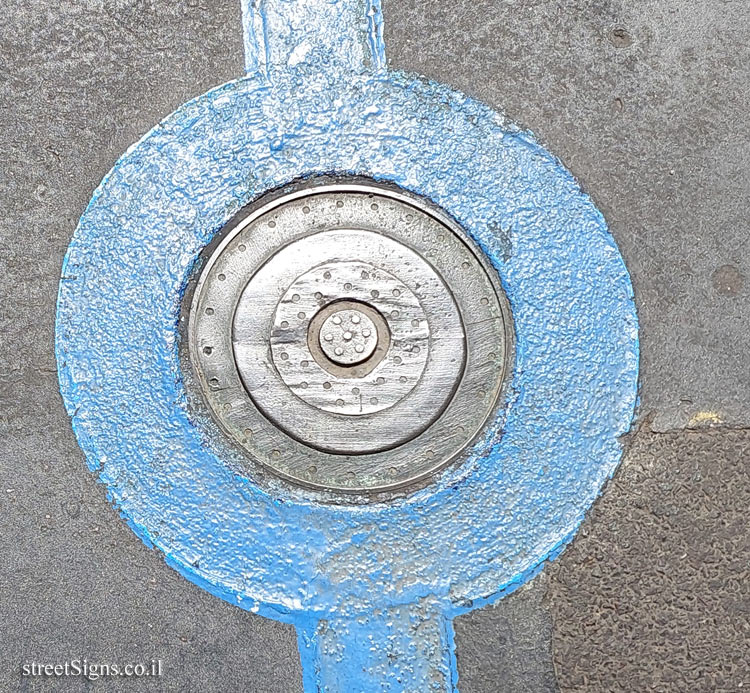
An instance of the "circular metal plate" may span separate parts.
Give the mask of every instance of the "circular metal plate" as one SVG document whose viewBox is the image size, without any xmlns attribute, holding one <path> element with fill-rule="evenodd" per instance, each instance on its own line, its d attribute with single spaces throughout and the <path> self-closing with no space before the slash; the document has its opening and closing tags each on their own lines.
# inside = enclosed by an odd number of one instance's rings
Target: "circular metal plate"
<svg viewBox="0 0 750 693">
<path fill-rule="evenodd" d="M 472 442 L 496 408 L 509 357 L 507 305 L 496 276 L 479 251 L 457 225 L 421 201 L 388 189 L 357 184 L 331 184 L 294 192 L 256 209 L 232 226 L 207 259 L 193 295 L 190 319 L 190 353 L 208 404 L 225 431 L 252 456 L 280 476 L 308 486 L 351 492 L 377 492 L 418 482 L 456 458 Z"/>
</svg>

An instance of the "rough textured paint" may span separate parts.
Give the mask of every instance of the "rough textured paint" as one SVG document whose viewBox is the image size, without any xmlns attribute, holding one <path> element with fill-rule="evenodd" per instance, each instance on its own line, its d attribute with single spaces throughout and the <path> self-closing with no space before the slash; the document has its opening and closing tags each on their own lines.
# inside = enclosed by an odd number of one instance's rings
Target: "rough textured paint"
<svg viewBox="0 0 750 693">
<path fill-rule="evenodd" d="M 377 5 L 363 0 L 272 0 L 248 3 L 243 10 L 249 76 L 217 88 L 178 109 L 125 154 L 97 190 L 76 231 L 65 260 L 58 304 L 57 353 L 61 389 L 80 444 L 134 532 L 166 554 L 168 563 L 198 585 L 246 609 L 297 624 L 307 691 L 451 690 L 456 684 L 450 618 L 517 588 L 568 542 L 621 456 L 618 438 L 629 429 L 636 396 L 638 359 L 637 324 L 629 276 L 602 217 L 557 160 L 500 115 L 443 85 L 381 69 L 384 62 Z M 446 470 L 430 487 L 393 502 L 363 506 L 326 506 L 315 494 L 238 471 L 236 453 L 205 435 L 209 425 L 189 409 L 178 356 L 178 323 L 181 298 L 200 250 L 238 209 L 267 191 L 298 178 L 331 173 L 354 174 L 390 181 L 431 199 L 454 216 L 481 245 L 498 270 L 512 306 L 516 336 L 516 357 L 504 415 L 492 424 L 466 464 Z M 338 8 L 340 20 L 331 24 L 332 8 Z"/>
<path fill-rule="evenodd" d="M 246 70 L 248 74 L 270 79 L 286 79 L 294 71 L 307 72 L 312 66 L 317 73 L 330 72 L 336 78 L 348 73 L 366 74 L 385 71 L 385 50 L 382 33 L 382 13 L 380 0 L 242 0 L 242 9 Z"/>
<path fill-rule="evenodd" d="M 413 693 L 443 692 L 453 690 L 457 679 L 453 647 L 453 634 L 452 623 L 438 606 L 424 600 L 416 605 L 408 605 L 379 609 L 356 618 L 341 618 L 333 617 L 298 625 L 298 639 L 303 671 L 305 689 L 311 691 L 366 691 L 395 690 Z"/>
</svg>

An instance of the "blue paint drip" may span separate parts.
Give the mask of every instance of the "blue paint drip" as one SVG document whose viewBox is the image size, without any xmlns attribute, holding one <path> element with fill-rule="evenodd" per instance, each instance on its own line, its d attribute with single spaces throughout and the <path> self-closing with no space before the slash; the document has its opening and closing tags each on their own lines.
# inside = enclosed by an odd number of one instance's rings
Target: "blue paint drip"
<svg viewBox="0 0 750 693">
<path fill-rule="evenodd" d="M 377 72 L 381 72 L 385 70 L 387 66 L 384 37 L 384 25 L 381 0 L 369 0 L 368 9 L 368 39 L 373 58 L 373 70 Z"/>
<path fill-rule="evenodd" d="M 262 13 L 260 9 L 260 0 L 242 2 L 242 16 L 246 74 L 260 78 L 268 78 L 267 67 L 270 61 L 267 49 L 268 43 Z"/>
<path fill-rule="evenodd" d="M 618 438 L 629 430 L 637 389 L 638 351 L 637 322 L 629 276 L 602 217 L 563 166 L 524 132 L 487 107 L 438 83 L 386 71 L 377 0 L 296 0 L 292 16 L 289 0 L 244 0 L 243 9 L 248 75 L 185 104 L 126 152 L 95 193 L 72 240 L 64 265 L 58 301 L 56 348 L 61 391 L 88 464 L 108 486 L 113 502 L 143 541 L 164 551 L 169 565 L 206 590 L 245 609 L 299 626 L 306 691 L 345 690 L 363 668 L 373 673 L 356 684 L 361 691 L 429 690 L 435 679 L 446 692 L 456 685 L 450 618 L 512 592 L 564 548 L 621 457 Z M 242 467 L 235 451 L 207 441 L 204 422 L 188 410 L 178 355 L 177 327 L 182 294 L 201 249 L 238 209 L 267 191 L 299 178 L 330 173 L 362 175 L 398 184 L 435 202 L 460 222 L 486 252 L 499 274 L 515 315 L 516 358 L 506 409 L 460 468 L 446 470 L 430 487 L 392 503 L 358 507 L 325 505 L 317 494 L 235 472 Z M 427 619 L 421 636 L 403 624 Z M 512 247 L 498 229 L 512 229 Z M 389 650 L 392 671 L 382 667 Z M 332 26 L 333 6 L 342 11 Z"/>
</svg>

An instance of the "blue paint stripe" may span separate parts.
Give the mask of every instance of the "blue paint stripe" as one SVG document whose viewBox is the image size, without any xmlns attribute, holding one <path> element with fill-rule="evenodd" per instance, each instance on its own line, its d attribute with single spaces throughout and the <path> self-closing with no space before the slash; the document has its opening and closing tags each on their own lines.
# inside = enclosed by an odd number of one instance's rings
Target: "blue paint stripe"
<svg viewBox="0 0 750 693">
<path fill-rule="evenodd" d="M 298 624 L 297 630 L 305 693 L 383 693 L 450 693 L 456 689 L 458 679 L 452 621 L 444 615 L 445 608 L 427 601 L 416 605 L 387 608 L 356 618 L 332 618 Z"/>
<path fill-rule="evenodd" d="M 282 74 L 286 76 L 296 71 L 304 78 L 310 79 L 324 72 L 365 74 L 383 72 L 386 66 L 381 0 L 274 0 L 242 0 L 242 15 L 246 72 L 273 81 Z"/>
</svg>

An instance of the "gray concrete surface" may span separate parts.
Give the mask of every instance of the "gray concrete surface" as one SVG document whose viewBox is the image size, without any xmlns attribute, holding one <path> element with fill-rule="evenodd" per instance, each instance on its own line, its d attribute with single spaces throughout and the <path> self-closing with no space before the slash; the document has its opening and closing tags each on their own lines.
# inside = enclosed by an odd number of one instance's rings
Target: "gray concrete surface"
<svg viewBox="0 0 750 693">
<path fill-rule="evenodd" d="M 546 573 L 510 598 L 457 620 L 458 661 L 462 693 L 640 690 L 679 691 L 741 690 L 748 687 L 748 530 L 743 518 L 749 487 L 746 432 L 750 409 L 748 224 L 750 137 L 746 126 L 750 88 L 750 11 L 742 0 L 568 0 L 446 0 L 440 3 L 384 0 L 390 64 L 442 80 L 501 109 L 537 134 L 577 175 L 609 219 L 633 276 L 643 328 L 642 427 L 621 470 L 592 513 L 580 538 Z M 80 658 L 121 661 L 164 660 L 158 691 L 299 691 L 300 675 L 293 629 L 234 609 L 181 579 L 134 536 L 107 502 L 104 488 L 86 470 L 58 396 L 53 353 L 54 303 L 62 257 L 77 220 L 101 178 L 129 145 L 185 100 L 241 73 L 241 41 L 237 0 L 91 0 L 87 1 L 10 0 L 0 22 L 0 452 L 0 621 L 0 690 L 85 690 L 99 685 L 20 677 L 22 663 Z M 118 682 L 107 690 L 144 687 Z"/>
<path fill-rule="evenodd" d="M 659 434 L 644 432 L 637 436 L 617 476 L 589 516 L 578 537 L 563 559 L 549 567 L 550 585 L 548 597 L 555 626 L 553 631 L 554 661 L 560 686 L 563 691 L 738 691 L 750 689 L 750 535 L 748 531 L 750 430 L 719 432 L 700 431 Z"/>
</svg>

